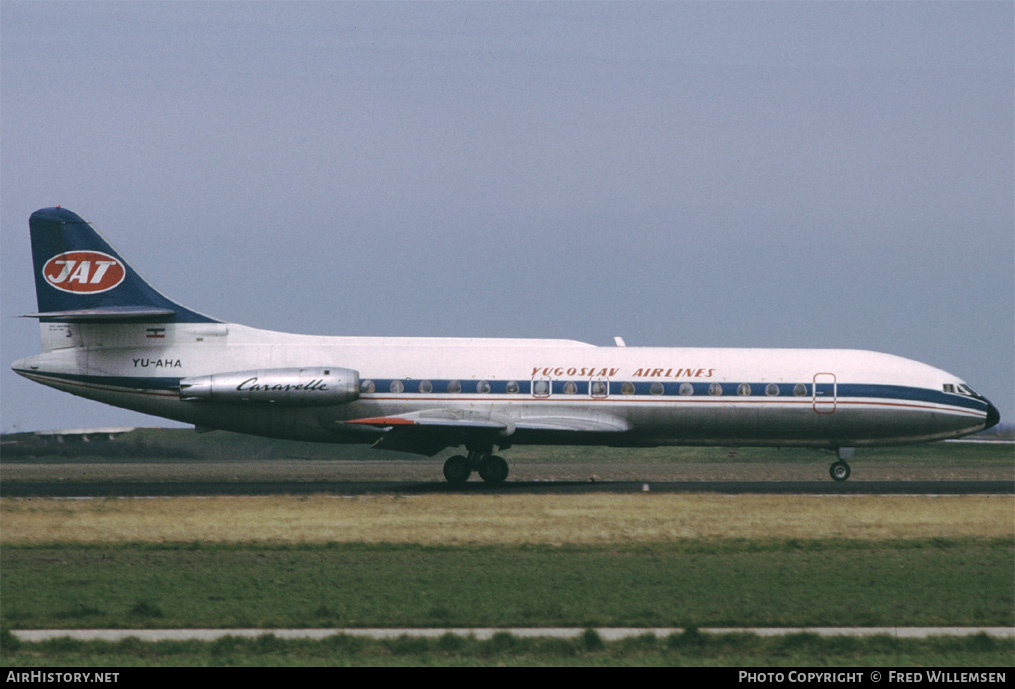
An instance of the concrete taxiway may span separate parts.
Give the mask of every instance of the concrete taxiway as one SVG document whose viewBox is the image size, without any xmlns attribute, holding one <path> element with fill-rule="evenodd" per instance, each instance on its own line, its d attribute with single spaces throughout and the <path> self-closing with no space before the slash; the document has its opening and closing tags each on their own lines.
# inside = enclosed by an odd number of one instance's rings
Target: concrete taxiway
<svg viewBox="0 0 1015 689">
<path fill-rule="evenodd" d="M 0 497 L 120 497 L 246 495 L 496 493 L 530 493 L 534 494 L 656 492 L 746 494 L 876 495 L 881 494 L 933 495 L 1012 495 L 1015 491 L 1011 467 L 962 467 L 961 472 L 949 467 L 860 465 L 859 461 L 851 479 L 843 482 L 831 481 L 823 464 L 731 462 L 718 464 L 626 462 L 517 463 L 504 484 L 490 485 L 475 479 L 459 487 L 445 483 L 437 461 L 330 461 L 282 459 L 269 461 L 96 462 L 5 461 L 0 468 Z"/>
<path fill-rule="evenodd" d="M 331 494 L 338 495 L 463 493 L 500 494 L 519 494 L 628 493 L 635 492 L 749 494 L 838 495 L 1015 495 L 1015 481 L 853 481 L 841 483 L 826 481 L 510 481 L 498 485 L 490 485 L 477 481 L 454 487 L 444 482 L 365 481 L 271 482 L 244 481 L 228 482 L 136 482 L 68 481 L 9 481 L 0 482 L 0 497 L 149 497 L 239 495 L 249 496 Z"/>
</svg>

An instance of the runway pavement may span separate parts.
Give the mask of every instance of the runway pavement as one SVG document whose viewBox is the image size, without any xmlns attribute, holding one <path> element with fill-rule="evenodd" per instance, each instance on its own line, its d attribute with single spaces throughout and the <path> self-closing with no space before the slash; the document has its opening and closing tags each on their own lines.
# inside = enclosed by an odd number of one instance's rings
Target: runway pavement
<svg viewBox="0 0 1015 689">
<path fill-rule="evenodd" d="M 153 462 L 59 462 L 5 461 L 0 467 L 0 497 L 110 497 L 248 495 L 487 493 L 496 494 L 627 493 L 641 491 L 680 493 L 857 495 L 866 494 L 951 495 L 980 494 L 1015 495 L 1015 481 L 1010 468 L 963 467 L 958 471 L 949 467 L 857 465 L 850 481 L 833 482 L 822 463 L 726 463 L 718 464 L 625 462 L 557 463 L 513 463 L 508 481 L 500 485 L 485 484 L 476 477 L 463 486 L 451 486 L 443 480 L 440 461 L 333 461 L 284 459 L 278 460 Z"/>
<path fill-rule="evenodd" d="M 499 485 L 491 485 L 476 481 L 460 486 L 452 486 L 443 481 L 414 482 L 396 481 L 243 481 L 221 482 L 168 481 L 162 482 L 70 481 L 37 481 L 5 480 L 0 483 L 0 497 L 52 497 L 73 498 L 96 497 L 149 497 L 235 495 L 293 495 L 326 494 L 341 495 L 463 493 L 490 494 L 519 494 L 630 493 L 635 492 L 750 494 L 845 495 L 1015 495 L 1015 481 L 849 481 L 845 482 L 821 481 L 509 481 Z"/>
</svg>

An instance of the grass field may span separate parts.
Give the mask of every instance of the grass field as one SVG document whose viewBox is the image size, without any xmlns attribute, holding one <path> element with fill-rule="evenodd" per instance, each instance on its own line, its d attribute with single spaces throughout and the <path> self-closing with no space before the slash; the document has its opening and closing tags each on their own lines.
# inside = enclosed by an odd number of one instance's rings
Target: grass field
<svg viewBox="0 0 1015 689">
<path fill-rule="evenodd" d="M 793 496 L 648 493 L 634 494 L 525 495 L 435 494 L 416 496 L 297 496 L 66 500 L 8 499 L 0 501 L 1 541 L 5 546 L 54 543 L 397 543 L 427 545 L 613 544 L 678 542 L 687 539 L 800 539 L 895 540 L 949 538 L 1013 538 L 1015 499 L 1010 496 Z"/>
<path fill-rule="evenodd" d="M 4 548 L 3 617 L 6 627 L 141 627 L 198 628 L 559 626 L 708 627 L 777 626 L 1007 626 L 1013 625 L 1012 571 L 1015 564 L 1011 543 L 1005 540 L 939 539 L 933 541 L 875 542 L 698 541 L 590 546 L 429 546 L 398 544 L 266 545 L 75 545 Z"/>
</svg>

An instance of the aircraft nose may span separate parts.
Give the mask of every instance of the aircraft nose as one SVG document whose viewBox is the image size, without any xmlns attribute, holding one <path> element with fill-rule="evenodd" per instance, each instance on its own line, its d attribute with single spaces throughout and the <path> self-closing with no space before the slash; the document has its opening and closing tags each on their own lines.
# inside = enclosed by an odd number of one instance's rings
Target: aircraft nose
<svg viewBox="0 0 1015 689">
<path fill-rule="evenodd" d="M 988 408 L 987 413 L 985 429 L 991 428 L 999 423 L 1000 419 L 1000 414 L 998 409 L 991 403 L 987 401 Z"/>
</svg>

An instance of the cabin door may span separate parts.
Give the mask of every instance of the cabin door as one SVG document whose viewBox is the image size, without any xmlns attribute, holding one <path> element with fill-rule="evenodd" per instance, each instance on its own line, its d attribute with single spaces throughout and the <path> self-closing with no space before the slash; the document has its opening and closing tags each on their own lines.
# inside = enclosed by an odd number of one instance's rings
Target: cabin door
<svg viewBox="0 0 1015 689">
<path fill-rule="evenodd" d="M 813 378 L 812 395 L 812 404 L 815 413 L 822 414 L 830 414 L 835 412 L 837 404 L 837 382 L 835 374 L 824 372 L 815 374 Z"/>
</svg>

